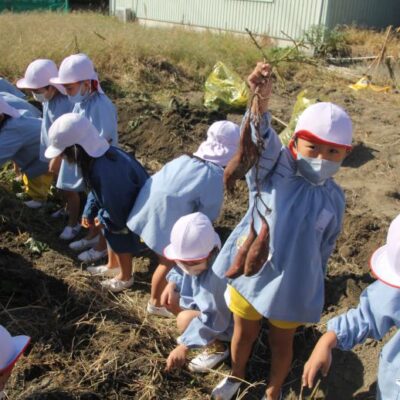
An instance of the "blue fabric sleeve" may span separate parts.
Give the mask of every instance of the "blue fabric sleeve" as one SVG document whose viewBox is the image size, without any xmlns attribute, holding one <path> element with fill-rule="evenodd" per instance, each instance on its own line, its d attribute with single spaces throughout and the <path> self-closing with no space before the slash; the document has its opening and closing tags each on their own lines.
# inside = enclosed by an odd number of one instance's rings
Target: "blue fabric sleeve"
<svg viewBox="0 0 400 400">
<path fill-rule="evenodd" d="M 220 177 L 212 174 L 210 178 L 207 182 L 207 186 L 202 190 L 201 195 L 198 211 L 206 215 L 211 221 L 215 221 L 218 217 L 220 213 L 223 201 L 224 192 L 223 191 L 223 181 Z"/>
<path fill-rule="evenodd" d="M 177 267 L 173 267 L 168 273 L 166 277 L 166 279 L 168 282 L 172 282 L 176 284 L 176 288 L 179 292 L 181 289 L 183 277 L 183 274 L 181 269 Z"/>
<path fill-rule="evenodd" d="M 262 115 L 260 123 L 260 133 L 264 142 L 264 148 L 260 158 L 258 170 L 258 177 L 259 181 L 264 180 L 273 168 L 278 160 L 282 148 L 282 144 L 279 137 L 271 126 L 271 115 L 267 112 Z M 255 185 L 256 181 L 256 174 L 257 170 L 255 166 L 250 169 L 250 170 L 246 176 L 250 191 L 254 191 L 256 189 Z M 254 143 L 257 143 L 256 130 L 253 123 L 251 123 L 252 137 Z M 243 119 L 242 124 L 244 123 L 247 113 L 246 113 Z"/>
<path fill-rule="evenodd" d="M 178 339 L 179 343 L 183 344 L 189 348 L 203 347 L 209 344 L 222 335 L 226 334 L 231 322 L 231 314 L 227 306 L 224 298 L 224 294 L 227 284 L 226 279 L 222 279 L 216 276 L 210 268 L 204 280 L 201 275 L 196 279 L 201 279 L 198 283 L 199 292 L 195 294 L 194 299 L 196 305 L 200 312 L 199 316 L 194 318 L 183 333 Z"/>
<path fill-rule="evenodd" d="M 376 282 L 363 291 L 360 298 L 360 303 L 356 309 L 352 309 L 345 313 L 328 321 L 327 330 L 335 332 L 337 339 L 337 347 L 342 350 L 350 350 L 357 344 L 364 342 L 368 338 L 379 340 L 395 325 L 394 316 L 399 313 L 398 294 L 393 295 L 393 291 L 399 291 L 380 282 Z"/>
<path fill-rule="evenodd" d="M 85 217 L 92 221 L 95 219 L 98 214 L 99 208 L 100 208 L 96 198 L 93 193 L 94 192 L 90 191 L 87 197 L 87 198 L 83 213 L 83 217 Z"/>
<path fill-rule="evenodd" d="M 4 128 L 1 132 L 0 141 L 0 167 L 8 161 L 10 161 L 23 145 L 23 138 L 11 129 Z"/>
</svg>

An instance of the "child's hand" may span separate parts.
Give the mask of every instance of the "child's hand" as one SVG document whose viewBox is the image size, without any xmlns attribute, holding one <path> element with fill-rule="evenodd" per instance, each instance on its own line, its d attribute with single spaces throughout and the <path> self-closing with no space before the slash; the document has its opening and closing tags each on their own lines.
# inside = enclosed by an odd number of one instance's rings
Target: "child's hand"
<svg viewBox="0 0 400 400">
<path fill-rule="evenodd" d="M 97 227 L 102 229 L 103 227 L 104 229 L 104 226 L 97 217 L 96 217 L 94 221 L 94 225 Z"/>
<path fill-rule="evenodd" d="M 258 62 L 257 65 L 251 74 L 249 75 L 248 80 L 249 85 L 252 92 L 257 92 L 260 96 L 260 110 L 262 113 L 267 111 L 268 107 L 268 102 L 271 95 L 272 89 L 272 72 L 271 67 L 269 64 Z"/>
<path fill-rule="evenodd" d="M 81 226 L 85 228 L 89 228 L 93 226 L 94 226 L 94 225 L 93 221 L 86 217 L 87 216 L 82 216 L 81 222 Z"/>
<path fill-rule="evenodd" d="M 160 299 L 161 305 L 168 308 L 173 307 L 178 307 L 179 305 L 179 295 L 180 294 L 175 291 L 176 285 L 174 282 L 169 282 L 171 283 L 168 283 L 161 295 Z"/>
<path fill-rule="evenodd" d="M 337 342 L 336 333 L 329 331 L 322 336 L 317 343 L 310 357 L 306 363 L 304 367 L 302 379 L 302 385 L 306 387 L 313 388 L 315 378 L 319 370 L 321 370 L 322 375 L 325 376 L 327 375 L 331 365 L 332 359 L 332 349 L 336 346 Z"/>
<path fill-rule="evenodd" d="M 174 369 L 179 368 L 180 368 L 184 365 L 186 361 L 186 357 L 188 350 L 189 349 L 185 346 L 186 345 L 180 344 L 170 353 L 168 357 L 166 362 L 166 366 L 165 370 L 168 372 Z"/>
</svg>

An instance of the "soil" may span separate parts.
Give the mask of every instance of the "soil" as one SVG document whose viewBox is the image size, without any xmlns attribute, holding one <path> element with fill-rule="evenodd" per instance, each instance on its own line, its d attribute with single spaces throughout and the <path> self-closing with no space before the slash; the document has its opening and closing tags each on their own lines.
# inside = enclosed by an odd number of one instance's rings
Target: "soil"
<svg viewBox="0 0 400 400">
<path fill-rule="evenodd" d="M 228 364 L 222 365 L 216 373 L 199 376 L 185 370 L 170 374 L 164 373 L 165 358 L 173 348 L 177 334 L 173 321 L 147 317 L 144 308 L 149 297 L 151 273 L 157 262 L 148 250 L 135 260 L 135 283 L 132 289 L 118 296 L 102 293 L 97 279 L 90 278 L 72 252 L 57 238 L 64 221 L 50 219 L 51 206 L 39 211 L 26 209 L 13 193 L 3 176 L 3 187 L 0 192 L 0 322 L 14 334 L 26 333 L 33 337 L 26 358 L 17 363 L 7 391 L 11 399 L 207 399 L 212 388 L 230 368 Z M 300 379 L 303 365 L 328 319 L 357 304 L 361 291 L 373 281 L 369 271 L 368 259 L 374 250 L 384 243 L 389 222 L 400 210 L 399 174 L 400 154 L 400 136 L 396 127 L 400 121 L 399 95 L 366 91 L 352 92 L 343 78 L 320 72 L 311 74 L 304 69 L 290 76 L 286 89 L 277 88 L 271 102 L 271 113 L 288 122 L 297 93 L 306 87 L 310 95 L 335 102 L 348 110 L 354 124 L 354 149 L 335 179 L 345 190 L 347 205 L 343 228 L 337 247 L 329 262 L 329 270 L 326 280 L 326 303 L 321 323 L 303 328 L 296 334 L 293 368 L 284 386 L 285 399 L 297 399 L 300 392 Z M 114 92 L 114 101 L 118 107 L 120 139 L 123 148 L 137 157 L 153 173 L 166 162 L 185 152 L 193 151 L 204 138 L 209 124 L 228 115 L 223 112 L 206 110 L 201 104 L 201 92 L 198 84 L 156 60 L 154 64 L 164 75 L 162 79 L 177 82 L 167 93 L 157 89 L 160 82 L 154 82 L 152 94 Z M 316 399 L 373 399 L 379 352 L 385 342 L 369 340 L 352 352 L 334 352 L 334 361 L 329 375 L 322 383 Z M 248 380 L 256 384 L 246 389 L 245 399 L 261 399 L 269 368 L 269 351 L 265 329 L 255 346 L 248 370 Z M 217 223 L 218 230 L 224 240 L 240 220 L 247 207 L 247 188 L 241 181 L 234 196 L 227 196 L 223 212 Z M 38 255 L 25 243 L 30 237 L 48 247 Z M 240 122 L 240 114 L 229 114 L 227 118 Z"/>
</svg>

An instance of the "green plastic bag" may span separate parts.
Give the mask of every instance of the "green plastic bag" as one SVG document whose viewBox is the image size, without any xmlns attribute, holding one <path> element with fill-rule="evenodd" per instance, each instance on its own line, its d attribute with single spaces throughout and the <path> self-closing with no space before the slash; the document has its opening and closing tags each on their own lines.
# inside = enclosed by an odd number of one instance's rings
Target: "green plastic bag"
<svg viewBox="0 0 400 400">
<path fill-rule="evenodd" d="M 231 70 L 223 63 L 219 60 L 213 68 L 205 83 L 204 105 L 208 108 L 218 109 L 241 110 L 246 108 L 250 93 L 246 84 L 237 73 Z"/>
<path fill-rule="evenodd" d="M 307 93 L 307 90 L 304 90 L 298 94 L 296 102 L 294 106 L 290 121 L 287 127 L 281 132 L 279 136 L 281 141 L 284 145 L 288 145 L 289 142 L 293 134 L 299 117 L 303 111 L 311 105 L 316 103 L 319 100 L 315 99 L 311 99 L 306 97 Z"/>
</svg>

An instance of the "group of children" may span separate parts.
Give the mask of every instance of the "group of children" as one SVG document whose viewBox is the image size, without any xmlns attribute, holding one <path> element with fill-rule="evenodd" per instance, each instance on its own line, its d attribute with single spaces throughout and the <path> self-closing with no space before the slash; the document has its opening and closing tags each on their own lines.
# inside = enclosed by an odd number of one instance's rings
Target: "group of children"
<svg viewBox="0 0 400 400">
<path fill-rule="evenodd" d="M 299 118 L 293 137 L 288 146 L 283 146 L 271 125 L 268 103 L 272 91 L 270 65 L 259 62 L 247 80 L 258 99 L 257 114 L 252 107 L 245 115 L 241 134 L 238 125 L 228 121 L 218 121 L 210 126 L 206 139 L 194 154 L 183 155 L 166 164 L 160 171 L 150 177 L 140 163 L 118 147 L 117 123 L 115 108 L 103 92 L 91 61 L 86 55 L 78 54 L 66 58 L 58 69 L 50 60 L 37 60 L 30 64 L 17 86 L 31 91 L 37 101 L 43 102 L 43 116 L 40 133 L 37 118 L 12 106 L 0 92 L 0 155 L 3 151 L 3 135 L 12 143 L 19 137 L 21 145 L 3 156 L 14 161 L 26 177 L 27 187 L 44 187 L 55 178 L 65 199 L 68 223 L 59 238 L 70 241 L 76 238 L 82 226 L 89 231 L 84 238 L 70 243 L 71 250 L 88 250 L 80 255 L 80 260 L 92 262 L 108 254 L 107 264 L 86 268 L 91 273 L 109 278 L 101 282 L 104 288 L 116 292 L 132 287 L 132 259 L 145 244 L 158 255 L 158 265 L 152 277 L 151 293 L 147 313 L 164 317 L 175 317 L 180 335 L 166 362 L 166 371 L 184 367 L 193 347 L 203 351 L 189 361 L 188 368 L 194 372 L 206 372 L 230 356 L 232 368 L 230 375 L 221 380 L 211 393 L 212 398 L 223 400 L 234 398 L 244 379 L 253 344 L 259 335 L 262 319 L 267 319 L 271 364 L 264 400 L 282 399 L 282 386 L 292 364 L 294 335 L 298 327 L 319 322 L 324 304 L 324 281 L 327 263 L 341 229 L 345 206 L 344 194 L 332 178 L 351 149 L 353 124 L 345 111 L 333 103 L 318 103 L 307 108 Z M 330 365 L 332 348 L 349 349 L 369 337 L 380 338 L 393 326 L 399 326 L 400 274 L 400 215 L 391 224 L 386 245 L 377 250 L 371 258 L 371 268 L 378 281 L 363 291 L 359 308 L 329 321 L 327 333 L 321 337 L 304 368 L 303 385 L 311 387 L 318 369 L 325 375 Z M 224 196 L 224 168 L 229 164 L 230 177 L 246 176 L 249 192 L 249 209 L 223 246 L 212 224 L 220 213 Z M 377 388 L 377 399 L 394 400 L 400 395 L 396 374 L 400 366 L 398 354 L 399 339 L 398 332 L 383 350 Z M 261 263 L 253 275 L 240 272 L 233 276 L 226 272 L 238 262 L 247 263 L 251 252 Z M 2 349 L 14 346 L 13 341 L 0 341 L 0 383 L 11 360 L 1 360 Z M 87 192 L 87 201 L 79 224 L 80 192 Z M 259 150 L 258 157 L 243 159 L 243 154 L 250 154 L 256 143 Z M 268 226 L 269 240 L 261 243 L 258 239 Z M 32 129 L 32 144 L 24 136 Z M 244 137 L 248 120 L 250 124 L 249 137 Z M 258 256 L 263 250 L 267 255 L 264 260 Z M 252 235 L 255 246 L 248 244 Z M 32 196 L 34 203 L 43 201 Z"/>
</svg>

